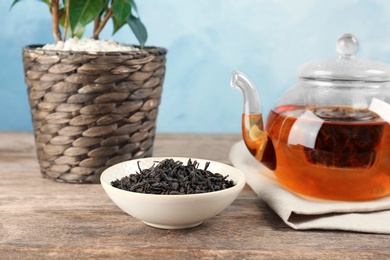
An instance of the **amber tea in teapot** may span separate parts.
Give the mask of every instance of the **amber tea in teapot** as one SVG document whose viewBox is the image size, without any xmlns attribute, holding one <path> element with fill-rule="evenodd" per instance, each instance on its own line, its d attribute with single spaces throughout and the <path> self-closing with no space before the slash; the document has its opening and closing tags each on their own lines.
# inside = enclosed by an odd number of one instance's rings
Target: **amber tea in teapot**
<svg viewBox="0 0 390 260">
<path fill-rule="evenodd" d="M 249 115 L 243 114 L 243 137 L 251 153 L 256 157 L 260 150 L 261 142 L 268 147 L 264 149 L 262 163 L 273 169 L 276 176 L 284 186 L 299 193 L 316 197 L 324 197 L 323 193 L 331 194 L 325 198 L 332 199 L 344 199 L 347 194 L 350 200 L 357 200 L 386 195 L 389 191 L 385 187 L 390 187 L 390 176 L 383 173 L 390 172 L 390 160 L 387 164 L 382 158 L 390 158 L 390 125 L 373 112 L 366 110 L 357 110 L 336 107 L 308 110 L 298 106 L 281 106 L 272 110 L 268 116 L 266 127 L 269 136 L 273 144 L 258 138 L 259 130 L 262 126 L 261 114 L 255 115 Z M 308 133 L 306 129 L 312 129 L 311 125 L 315 125 L 319 122 L 312 119 L 298 119 L 305 112 L 310 111 L 317 116 L 322 114 L 324 120 L 317 133 Z M 311 135 L 316 135 L 313 148 L 298 143 Z M 301 126 L 296 127 L 297 120 L 301 120 Z M 311 140 L 306 140 L 302 142 L 308 144 Z M 376 189 L 367 189 L 367 187 L 376 187 Z M 292 131 L 298 131 L 295 135 Z M 334 111 L 329 113 L 323 111 Z M 293 140 L 294 136 L 298 140 Z M 340 195 L 336 193 L 342 191 Z M 333 113 L 334 117 L 330 117 Z"/>
<path fill-rule="evenodd" d="M 250 79 L 241 73 L 233 72 L 231 85 L 242 92 L 244 99 L 244 112 L 242 116 L 242 129 L 243 139 L 248 149 L 255 158 L 273 171 L 280 183 L 292 192 L 318 198 L 338 200 L 368 200 L 390 195 L 390 65 L 379 62 L 360 60 L 354 57 L 358 44 L 356 38 L 349 34 L 345 34 L 337 42 L 337 49 L 341 55 L 336 59 L 311 63 L 304 66 L 300 71 L 297 84 L 286 92 L 278 101 L 276 106 L 268 113 L 266 124 L 263 124 L 263 116 L 256 89 Z"/>
</svg>

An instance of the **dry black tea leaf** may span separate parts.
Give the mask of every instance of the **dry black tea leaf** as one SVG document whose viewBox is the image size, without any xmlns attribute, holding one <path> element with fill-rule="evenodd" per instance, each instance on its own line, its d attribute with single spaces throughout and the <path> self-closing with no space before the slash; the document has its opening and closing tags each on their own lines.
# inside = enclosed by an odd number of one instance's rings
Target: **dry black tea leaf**
<svg viewBox="0 0 390 260">
<path fill-rule="evenodd" d="M 152 194 L 178 195 L 203 193 L 217 191 L 229 188 L 235 185 L 232 180 L 227 180 L 228 176 L 224 176 L 219 173 L 213 173 L 207 170 L 211 162 L 206 162 L 204 169 L 198 169 L 199 163 L 196 161 L 188 160 L 187 165 L 182 162 L 171 159 L 166 159 L 147 169 L 141 169 L 138 161 L 139 172 L 124 177 L 111 182 L 111 186 L 124 190 L 134 192 Z"/>
</svg>

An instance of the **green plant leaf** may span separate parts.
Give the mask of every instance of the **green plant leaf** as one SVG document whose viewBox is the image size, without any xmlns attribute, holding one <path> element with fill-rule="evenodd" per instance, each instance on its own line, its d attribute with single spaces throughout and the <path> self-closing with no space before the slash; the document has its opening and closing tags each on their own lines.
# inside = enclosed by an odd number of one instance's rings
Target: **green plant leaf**
<svg viewBox="0 0 390 260">
<path fill-rule="evenodd" d="M 91 22 L 100 14 L 103 9 L 103 0 L 70 0 L 69 7 L 69 22 L 71 30 L 72 35 L 80 31 L 80 29 L 84 27 Z"/>
<path fill-rule="evenodd" d="M 130 4 L 132 8 L 135 12 L 139 18 L 139 16 L 138 9 L 135 2 L 133 1 L 135 0 L 129 0 Z"/>
<path fill-rule="evenodd" d="M 17 3 L 21 1 L 22 0 L 14 0 L 10 7 L 11 8 Z"/>
<path fill-rule="evenodd" d="M 132 15 L 131 14 L 129 18 L 127 18 L 127 22 L 134 34 L 138 40 L 141 47 L 142 48 L 143 48 L 148 36 L 146 28 L 139 18 Z"/>
<path fill-rule="evenodd" d="M 126 25 L 126 20 L 121 23 L 123 24 L 119 24 L 116 19 L 117 18 L 113 17 L 113 31 L 112 35 L 114 35 L 118 30 L 124 26 L 125 23 Z"/>
<path fill-rule="evenodd" d="M 68 10 L 69 12 L 69 21 L 67 29 L 67 34 L 71 37 L 76 36 L 81 38 L 87 25 L 93 21 L 97 16 L 102 16 L 109 11 L 109 8 L 112 8 L 112 19 L 114 27 L 113 30 L 113 34 L 114 34 L 127 23 L 139 42 L 142 49 L 146 42 L 148 35 L 145 25 L 141 22 L 136 4 L 134 0 L 69 0 L 69 2 L 64 0 L 59 0 L 59 24 L 64 26 L 65 16 L 65 4 L 69 4 Z M 44 3 L 48 6 L 50 11 L 52 10 L 51 0 L 36 0 Z M 12 3 L 10 9 L 16 4 L 23 0 L 11 0 Z"/>
<path fill-rule="evenodd" d="M 67 34 L 69 37 L 73 37 L 76 36 L 77 38 L 81 38 L 83 35 L 85 30 L 85 26 L 83 27 L 78 28 L 78 30 L 74 32 L 71 32 L 71 29 L 69 24 L 68 23 Z M 65 21 L 65 15 L 66 13 L 64 8 L 61 8 L 59 11 L 59 23 L 64 29 Z"/>
<path fill-rule="evenodd" d="M 130 16 L 131 12 L 131 9 L 130 0 L 115 0 L 112 5 L 113 16 L 117 22 L 117 24 L 121 24 L 123 25 L 126 21 L 126 19 Z"/>
<path fill-rule="evenodd" d="M 85 31 L 86 26 L 85 28 L 85 26 L 83 27 L 79 27 L 77 31 L 72 33 L 74 34 L 72 36 L 74 37 L 75 36 L 80 39 L 80 37 L 81 39 Z"/>
<path fill-rule="evenodd" d="M 103 0 L 103 8 L 102 12 L 103 11 L 100 15 L 102 15 L 103 12 L 107 12 L 110 8 L 110 5 L 109 5 L 112 0 Z"/>
</svg>

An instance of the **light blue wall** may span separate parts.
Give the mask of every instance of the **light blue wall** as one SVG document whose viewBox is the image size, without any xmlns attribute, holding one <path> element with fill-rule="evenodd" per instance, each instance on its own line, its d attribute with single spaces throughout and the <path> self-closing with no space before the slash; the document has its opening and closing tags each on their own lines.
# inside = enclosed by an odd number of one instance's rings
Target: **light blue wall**
<svg viewBox="0 0 390 260">
<path fill-rule="evenodd" d="M 264 111 L 269 110 L 280 95 L 295 82 L 297 69 L 302 63 L 315 59 L 324 59 L 336 56 L 335 41 L 342 33 L 349 32 L 355 34 L 361 43 L 358 55 L 365 58 L 377 59 L 390 63 L 390 1 L 386 0 L 200 0 L 138 0 L 137 4 L 142 20 L 147 26 L 149 34 L 148 45 L 164 46 L 169 50 L 166 77 L 158 121 L 158 132 L 207 132 L 216 133 L 239 132 L 242 101 L 240 93 L 229 88 L 230 74 L 233 69 L 241 70 L 251 77 L 256 84 L 261 95 Z M 25 0 L 9 11 L 11 0 L 0 0 L 0 130 L 32 130 L 27 97 L 22 70 L 21 53 L 22 47 L 29 44 L 52 42 L 50 18 L 45 5 L 35 0 Z M 120 42 L 136 43 L 128 28 L 124 28 L 113 38 Z M 100 38 L 111 38 L 111 29 L 109 24 Z"/>
</svg>

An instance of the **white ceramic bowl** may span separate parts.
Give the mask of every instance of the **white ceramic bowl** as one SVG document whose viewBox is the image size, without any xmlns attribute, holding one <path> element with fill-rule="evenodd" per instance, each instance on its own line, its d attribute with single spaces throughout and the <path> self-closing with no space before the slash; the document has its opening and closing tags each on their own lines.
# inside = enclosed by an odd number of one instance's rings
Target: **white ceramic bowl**
<svg viewBox="0 0 390 260">
<path fill-rule="evenodd" d="M 217 162 L 203 159 L 191 158 L 192 162 L 196 160 L 199 164 L 199 169 L 204 169 L 205 162 L 211 162 L 207 170 L 215 173 L 219 173 L 224 176 L 228 175 L 227 180 L 234 180 L 235 186 L 223 190 L 212 192 L 196 194 L 178 195 L 164 195 L 148 194 L 126 191 L 112 186 L 111 182 L 134 173 L 139 172 L 137 162 L 140 162 L 141 169 L 149 168 L 157 161 L 161 161 L 168 158 L 156 157 L 150 157 L 152 158 L 136 159 L 117 164 L 106 169 L 102 174 L 100 179 L 102 186 L 108 195 L 117 206 L 130 215 L 142 221 L 146 224 L 154 227 L 166 229 L 180 229 L 194 227 L 198 225 L 221 212 L 233 202 L 242 190 L 246 182 L 244 174 L 239 170 L 231 166 Z M 176 157 L 169 157 L 177 161 L 181 161 L 186 165 L 188 158 Z"/>
</svg>

